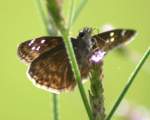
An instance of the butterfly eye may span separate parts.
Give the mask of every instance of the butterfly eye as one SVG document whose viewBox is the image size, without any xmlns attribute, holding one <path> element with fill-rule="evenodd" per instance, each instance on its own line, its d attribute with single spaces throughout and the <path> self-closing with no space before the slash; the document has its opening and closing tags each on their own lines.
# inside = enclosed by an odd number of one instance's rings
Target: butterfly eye
<svg viewBox="0 0 150 120">
<path fill-rule="evenodd" d="M 86 32 L 80 32 L 78 37 L 80 38 L 84 37 L 85 33 Z"/>
</svg>

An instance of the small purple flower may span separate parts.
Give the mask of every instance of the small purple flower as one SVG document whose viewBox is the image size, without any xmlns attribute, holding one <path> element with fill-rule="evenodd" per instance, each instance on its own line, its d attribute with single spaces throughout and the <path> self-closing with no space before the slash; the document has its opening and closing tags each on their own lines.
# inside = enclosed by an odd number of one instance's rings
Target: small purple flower
<svg viewBox="0 0 150 120">
<path fill-rule="evenodd" d="M 97 63 L 96 64 L 100 62 L 101 62 L 101 61 L 105 55 L 106 53 L 107 52 L 100 50 L 98 50 L 94 52 L 91 56 L 89 60 L 93 63 Z"/>
</svg>

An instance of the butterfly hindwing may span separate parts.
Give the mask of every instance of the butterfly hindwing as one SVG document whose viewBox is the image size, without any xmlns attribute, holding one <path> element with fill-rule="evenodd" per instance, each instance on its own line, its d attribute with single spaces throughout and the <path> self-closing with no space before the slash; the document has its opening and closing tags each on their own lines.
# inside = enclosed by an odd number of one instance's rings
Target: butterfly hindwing
<svg viewBox="0 0 150 120">
<path fill-rule="evenodd" d="M 31 64 L 29 68 L 29 69 L 28 73 L 30 77 L 34 80 L 37 85 L 43 86 L 48 90 L 55 92 L 60 92 L 61 90 L 68 89 L 73 89 L 75 85 L 75 81 L 73 75 L 69 62 L 66 51 L 64 45 L 59 45 L 57 47 L 47 51 L 34 60 Z"/>
<path fill-rule="evenodd" d="M 23 60 L 27 63 L 31 63 L 34 60 L 40 55 L 46 51 L 50 49 L 54 48 L 59 45 L 63 43 L 62 40 L 62 38 L 60 37 L 52 37 L 46 36 L 48 37 L 41 37 L 30 40 L 24 42 L 19 45 L 17 53 L 21 60 Z"/>
<path fill-rule="evenodd" d="M 93 36 L 92 35 L 92 39 L 95 43 L 96 41 L 96 47 L 98 47 L 98 48 L 103 50 L 107 52 L 108 51 L 116 47 L 117 47 L 123 43 L 128 42 L 126 41 L 130 41 L 131 38 L 135 35 L 135 31 L 134 30 L 126 29 L 116 29 L 114 30 L 113 30 L 97 34 Z"/>
</svg>

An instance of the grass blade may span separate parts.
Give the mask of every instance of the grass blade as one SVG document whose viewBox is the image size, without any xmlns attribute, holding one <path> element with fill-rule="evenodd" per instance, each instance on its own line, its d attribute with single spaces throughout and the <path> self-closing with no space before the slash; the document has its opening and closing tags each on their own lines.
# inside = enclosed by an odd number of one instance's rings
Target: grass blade
<svg viewBox="0 0 150 120">
<path fill-rule="evenodd" d="M 133 82 L 135 78 L 138 74 L 140 70 L 144 64 L 150 54 L 150 48 L 148 48 L 148 49 L 144 54 L 140 61 L 139 62 L 130 76 L 127 83 L 119 96 L 112 109 L 108 115 L 109 116 L 105 119 L 107 120 L 111 120 L 112 117 L 116 110 L 120 104 L 124 97 L 127 93 Z"/>
<path fill-rule="evenodd" d="M 75 22 L 82 10 L 88 1 L 89 0 L 81 0 L 79 5 L 77 9 L 76 9 L 72 19 L 72 24 Z"/>
<path fill-rule="evenodd" d="M 36 0 L 36 6 L 37 4 L 38 11 L 41 17 L 47 32 L 50 33 L 48 32 L 49 30 L 48 26 L 49 24 L 47 20 L 47 18 L 44 12 L 44 11 L 41 0 Z"/>
<path fill-rule="evenodd" d="M 68 25 L 67 28 L 69 32 L 72 24 L 72 21 L 74 13 L 74 0 L 71 0 L 70 3 L 70 8 L 68 21 Z"/>
</svg>

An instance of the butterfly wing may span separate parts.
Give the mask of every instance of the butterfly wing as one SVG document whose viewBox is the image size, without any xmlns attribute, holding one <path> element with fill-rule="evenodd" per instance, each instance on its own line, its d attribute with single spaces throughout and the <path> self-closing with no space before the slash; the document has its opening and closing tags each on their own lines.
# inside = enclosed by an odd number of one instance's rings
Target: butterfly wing
<svg viewBox="0 0 150 120">
<path fill-rule="evenodd" d="M 74 88 L 75 84 L 75 81 L 73 75 L 65 49 L 64 45 L 60 45 L 50 50 L 49 50 L 45 52 L 37 58 L 32 62 L 29 68 L 28 74 L 35 84 L 35 85 L 40 86 L 40 87 L 55 93 L 59 93 L 61 91 L 66 89 L 70 89 Z"/>
<path fill-rule="evenodd" d="M 60 37 L 52 37 L 46 36 L 48 37 L 41 37 L 30 40 L 24 42 L 19 45 L 18 50 L 17 52 L 20 59 L 25 61 L 26 63 L 30 63 L 34 60 L 40 55 L 46 51 L 50 49 L 54 48 L 59 45 L 63 43 L 62 38 Z"/>
<path fill-rule="evenodd" d="M 94 35 L 93 37 L 92 35 L 93 44 L 94 42 L 94 47 L 97 48 L 97 47 L 107 52 L 108 51 L 116 47 L 117 47 L 123 43 L 124 43 L 131 40 L 131 39 L 135 34 L 136 32 L 134 30 L 128 29 L 117 29 L 109 31 Z"/>
<path fill-rule="evenodd" d="M 60 44 L 54 48 L 47 51 L 43 53 L 38 57 L 35 60 L 34 59 L 30 65 L 28 72 L 28 74 L 30 78 L 34 82 L 36 86 L 39 86 L 44 89 L 56 93 L 58 93 L 64 90 L 72 90 L 75 86 L 76 84 L 74 76 L 72 71 L 71 68 L 64 44 Z M 90 67 L 89 69 L 88 59 L 84 58 L 86 57 L 82 58 L 81 56 L 85 56 L 87 55 L 83 55 L 82 51 L 85 49 L 81 48 L 80 47 L 78 44 L 78 40 L 72 38 L 73 48 L 74 48 L 77 60 L 81 74 L 81 75 L 82 78 L 86 78 L 88 75 L 89 71 Z"/>
</svg>

